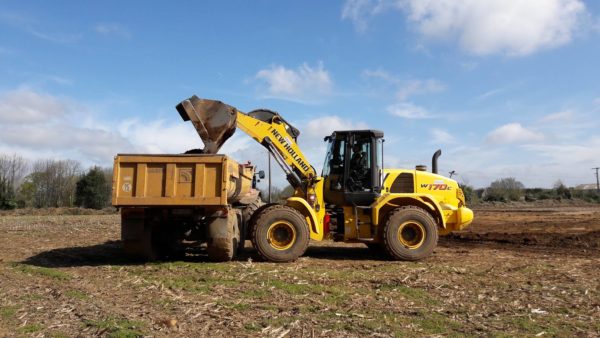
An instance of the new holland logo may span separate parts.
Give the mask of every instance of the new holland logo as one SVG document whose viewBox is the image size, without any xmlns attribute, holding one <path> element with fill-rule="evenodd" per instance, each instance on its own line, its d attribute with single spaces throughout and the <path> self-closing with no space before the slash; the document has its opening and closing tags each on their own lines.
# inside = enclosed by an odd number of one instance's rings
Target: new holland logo
<svg viewBox="0 0 600 338">
<path fill-rule="evenodd" d="M 296 163 L 305 171 L 306 171 L 310 170 L 310 166 L 304 162 L 300 156 L 299 156 L 293 148 L 290 141 L 276 130 L 274 128 L 270 127 L 271 132 L 275 138 L 284 148 Z"/>
</svg>

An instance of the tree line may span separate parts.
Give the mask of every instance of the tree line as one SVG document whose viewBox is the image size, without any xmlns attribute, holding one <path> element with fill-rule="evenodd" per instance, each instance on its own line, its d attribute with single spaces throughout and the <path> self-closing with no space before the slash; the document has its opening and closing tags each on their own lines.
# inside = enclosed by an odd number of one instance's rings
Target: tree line
<svg viewBox="0 0 600 338">
<path fill-rule="evenodd" d="M 567 187 L 560 179 L 554 183 L 553 188 L 548 189 L 540 188 L 527 188 L 519 181 L 512 177 L 498 179 L 492 182 L 489 187 L 480 189 L 475 189 L 467 184 L 461 185 L 468 203 L 477 203 L 483 201 L 495 201 L 499 202 L 522 201 L 531 202 L 539 200 L 563 200 L 578 199 L 590 202 L 600 202 L 600 194 L 595 190 L 580 190 Z"/>
<path fill-rule="evenodd" d="M 30 161 L 17 154 L 10 155 L 0 154 L 0 209 L 26 208 L 71 207 L 75 206 L 87 208 L 101 209 L 110 206 L 110 201 L 112 185 L 112 168 L 104 168 L 96 166 L 84 170 L 78 161 L 49 159 Z M 520 182 L 512 177 L 498 179 L 492 182 L 489 187 L 481 189 L 475 189 L 467 184 L 461 185 L 468 203 L 477 203 L 483 201 L 530 201 L 550 199 L 580 199 L 590 202 L 600 202 L 600 194 L 593 190 L 579 190 L 566 187 L 560 180 L 555 183 L 552 189 L 532 188 L 527 188 Z M 293 194 L 293 189 L 290 185 L 282 189 L 274 186 L 271 192 L 271 201 L 276 202 L 284 200 Z M 261 192 L 263 200 L 267 199 L 268 194 L 266 190 Z"/>
<path fill-rule="evenodd" d="M 60 160 L 50 159 L 30 161 L 19 155 L 12 155 L 0 154 L 0 209 L 26 208 L 71 207 L 75 206 L 88 208 L 101 209 L 110 205 L 112 174 L 112 168 L 102 168 L 97 166 L 84 170 L 78 161 L 70 160 Z"/>
</svg>

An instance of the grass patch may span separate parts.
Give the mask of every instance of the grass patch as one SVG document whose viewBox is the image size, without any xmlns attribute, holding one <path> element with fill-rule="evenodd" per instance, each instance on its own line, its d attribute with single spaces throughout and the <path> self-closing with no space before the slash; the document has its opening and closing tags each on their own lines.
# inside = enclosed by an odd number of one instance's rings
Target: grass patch
<svg viewBox="0 0 600 338">
<path fill-rule="evenodd" d="M 0 318 L 7 320 L 12 319 L 15 317 L 17 309 L 17 307 L 13 306 L 6 306 L 4 307 L 0 307 Z"/>
<path fill-rule="evenodd" d="M 96 329 L 104 335 L 108 337 L 115 338 L 130 338 L 143 336 L 145 334 L 140 330 L 144 327 L 144 323 L 136 321 L 131 321 L 124 319 L 109 318 L 101 320 L 89 320 L 84 322 L 87 327 L 92 327 Z"/>
<path fill-rule="evenodd" d="M 37 294 L 26 294 L 28 295 L 23 295 L 19 297 L 21 300 L 28 301 L 36 301 L 45 299 L 45 297 L 41 295 Z"/>
<path fill-rule="evenodd" d="M 89 299 L 89 296 L 83 292 L 78 290 L 68 290 L 63 294 L 68 297 L 81 300 L 85 300 Z"/>
<path fill-rule="evenodd" d="M 29 333 L 33 333 L 41 331 L 43 328 L 43 326 L 39 324 L 29 324 L 19 328 L 17 331 L 20 333 L 26 334 Z"/>
<path fill-rule="evenodd" d="M 218 286 L 235 287 L 239 286 L 240 282 L 236 280 L 221 278 L 186 276 L 179 276 L 175 277 L 161 277 L 156 280 L 165 286 L 172 289 L 178 289 L 198 293 L 207 293 L 211 291 L 212 287 Z"/>
<path fill-rule="evenodd" d="M 270 296 L 271 294 L 268 290 L 261 288 L 250 288 L 252 289 L 247 289 L 241 292 L 240 294 L 243 298 L 260 299 L 266 298 Z"/>
<path fill-rule="evenodd" d="M 40 267 L 19 263 L 15 263 L 11 266 L 16 270 L 29 275 L 36 275 L 64 281 L 68 280 L 72 277 L 66 273 L 56 269 L 44 267 Z"/>
<path fill-rule="evenodd" d="M 224 307 L 238 311 L 244 311 L 249 309 L 253 306 L 249 304 L 248 303 L 238 302 L 233 302 L 235 303 L 229 302 L 220 301 L 216 303 L 223 306 L 225 306 Z"/>
<path fill-rule="evenodd" d="M 426 313 L 423 319 L 417 321 L 420 327 L 425 331 L 430 334 L 445 334 L 456 333 L 455 331 L 460 328 L 459 324 L 447 318 L 440 314 L 436 313 Z"/>
</svg>

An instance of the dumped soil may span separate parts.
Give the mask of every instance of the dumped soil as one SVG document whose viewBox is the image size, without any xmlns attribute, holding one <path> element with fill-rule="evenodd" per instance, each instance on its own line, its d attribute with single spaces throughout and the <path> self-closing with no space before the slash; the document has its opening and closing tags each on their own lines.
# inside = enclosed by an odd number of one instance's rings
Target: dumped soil
<svg viewBox="0 0 600 338">
<path fill-rule="evenodd" d="M 208 263 L 203 252 L 191 252 L 181 261 L 143 264 L 123 257 L 119 237 L 119 216 L 114 214 L 76 215 L 0 215 L 0 336 L 113 336 L 124 337 L 147 336 L 267 336 L 271 337 L 356 336 L 455 336 L 459 335 L 542 336 L 600 336 L 600 207 L 596 205 L 486 205 L 475 210 L 476 222 L 468 229 L 442 238 L 432 257 L 417 263 L 389 261 L 360 244 L 312 243 L 306 255 L 292 264 L 261 263 L 250 245 L 239 260 L 228 263 Z"/>
</svg>

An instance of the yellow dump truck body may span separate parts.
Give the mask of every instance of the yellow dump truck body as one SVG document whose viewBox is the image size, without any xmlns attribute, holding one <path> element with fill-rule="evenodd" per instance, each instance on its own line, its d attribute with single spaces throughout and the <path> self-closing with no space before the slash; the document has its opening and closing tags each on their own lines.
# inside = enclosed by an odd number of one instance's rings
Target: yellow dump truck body
<svg viewBox="0 0 600 338">
<path fill-rule="evenodd" d="M 164 206 L 178 207 L 201 206 L 225 206 L 239 200 L 245 196 L 251 188 L 254 171 L 253 167 L 243 165 L 224 155 L 144 155 L 120 154 L 115 157 L 114 164 L 112 196 L 112 204 L 117 207 L 141 207 Z"/>
</svg>

